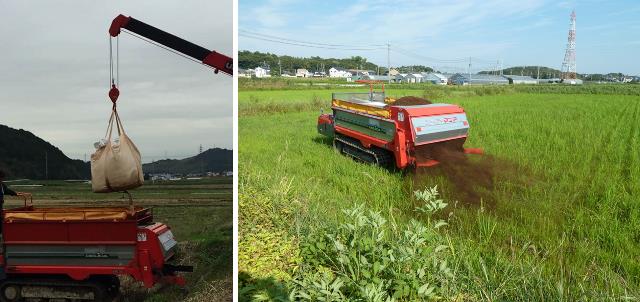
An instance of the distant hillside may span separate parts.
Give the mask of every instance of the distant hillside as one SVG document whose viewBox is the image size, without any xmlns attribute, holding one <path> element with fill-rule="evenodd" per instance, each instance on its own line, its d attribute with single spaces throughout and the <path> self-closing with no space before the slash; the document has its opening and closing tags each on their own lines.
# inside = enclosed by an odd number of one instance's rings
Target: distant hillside
<svg viewBox="0 0 640 302">
<path fill-rule="evenodd" d="M 507 75 L 519 75 L 530 76 L 537 79 L 538 71 L 538 66 L 518 66 L 507 68 L 502 70 L 502 74 Z M 554 78 L 559 78 L 561 74 L 560 70 L 542 66 L 539 66 L 539 78 L 543 79 Z M 491 74 L 500 73 L 499 69 L 498 71 L 484 71 L 478 72 L 481 74 Z"/>
<path fill-rule="evenodd" d="M 233 154 L 232 150 L 216 148 L 213 149 L 209 149 L 195 156 L 187 158 L 181 160 L 171 159 L 162 160 L 151 163 L 143 164 L 143 170 L 146 173 L 161 173 L 184 174 L 214 172 L 233 171 Z"/>
<path fill-rule="evenodd" d="M 610 82 L 617 81 L 621 81 L 625 78 L 630 76 L 620 73 L 594 74 L 582 74 L 578 73 L 577 78 L 589 81 L 606 81 Z M 502 74 L 507 75 L 519 75 L 530 76 L 537 79 L 538 71 L 538 66 L 517 66 L 508 68 L 502 70 Z M 561 77 L 561 71 L 556 69 L 540 66 L 539 69 L 539 78 L 544 79 Z M 481 71 L 480 74 L 491 74 L 500 73 L 500 70 L 496 71 Z"/>
<path fill-rule="evenodd" d="M 15 129 L 4 125 L 0 125 L 0 168 L 6 171 L 8 179 L 15 178 L 46 179 L 45 165 L 48 167 L 48 179 L 90 179 L 90 163 L 79 160 L 73 160 L 69 158 L 59 149 L 28 131 Z M 45 163 L 45 155 L 47 159 Z"/>
</svg>

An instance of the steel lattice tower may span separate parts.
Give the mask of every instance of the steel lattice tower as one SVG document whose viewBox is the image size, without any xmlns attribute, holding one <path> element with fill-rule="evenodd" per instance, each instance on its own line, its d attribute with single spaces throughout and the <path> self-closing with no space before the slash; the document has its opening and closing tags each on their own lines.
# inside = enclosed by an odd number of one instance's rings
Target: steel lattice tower
<svg viewBox="0 0 640 302">
<path fill-rule="evenodd" d="M 570 27 L 568 37 L 568 41 L 563 63 L 562 66 L 562 79 L 576 79 L 576 48 L 575 50 L 576 42 L 576 16 L 575 11 L 572 11 L 570 18 Z"/>
</svg>

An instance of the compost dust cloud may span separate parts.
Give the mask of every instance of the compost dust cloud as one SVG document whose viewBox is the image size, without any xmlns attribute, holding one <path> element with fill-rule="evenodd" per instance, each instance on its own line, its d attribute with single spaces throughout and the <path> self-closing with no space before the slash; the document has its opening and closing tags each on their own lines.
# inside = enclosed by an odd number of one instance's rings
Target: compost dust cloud
<svg viewBox="0 0 640 302">
<path fill-rule="evenodd" d="M 416 151 L 416 157 L 421 161 L 431 158 L 441 162 L 437 166 L 417 169 L 411 180 L 413 189 L 421 189 L 428 185 L 433 185 L 434 179 L 441 175 L 446 181 L 445 188 L 439 187 L 442 195 L 446 200 L 459 202 L 464 204 L 479 205 L 489 208 L 494 208 L 498 195 L 498 185 L 505 184 L 520 187 L 526 187 L 532 184 L 534 178 L 521 167 L 509 161 L 499 159 L 489 155 L 468 155 L 463 153 L 462 145 L 465 141 L 453 141 L 442 144 L 438 144 Z"/>
</svg>

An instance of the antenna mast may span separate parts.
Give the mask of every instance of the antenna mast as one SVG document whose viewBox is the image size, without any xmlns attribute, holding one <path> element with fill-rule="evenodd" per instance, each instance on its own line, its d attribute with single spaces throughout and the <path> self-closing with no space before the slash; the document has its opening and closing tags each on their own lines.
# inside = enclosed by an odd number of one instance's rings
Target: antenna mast
<svg viewBox="0 0 640 302">
<path fill-rule="evenodd" d="M 568 35 L 568 41 L 564 59 L 562 66 L 562 79 L 576 79 L 576 23 L 576 16 L 575 11 L 572 11 L 570 19 L 570 27 Z"/>
</svg>

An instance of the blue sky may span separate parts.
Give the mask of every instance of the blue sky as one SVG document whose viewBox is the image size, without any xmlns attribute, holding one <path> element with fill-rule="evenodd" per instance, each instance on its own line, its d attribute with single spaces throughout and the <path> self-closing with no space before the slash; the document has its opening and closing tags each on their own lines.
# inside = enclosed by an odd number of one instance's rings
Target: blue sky
<svg viewBox="0 0 640 302">
<path fill-rule="evenodd" d="M 571 10 L 575 9 L 577 16 L 577 72 L 582 73 L 596 73 L 619 72 L 640 76 L 640 1 L 596 1 L 498 0 L 476 1 L 469 0 L 449 1 L 382 1 L 376 0 L 334 1 L 248 0 L 239 0 L 239 50 L 251 50 L 298 56 L 345 57 L 360 55 L 377 64 L 387 65 L 387 49 L 365 50 L 317 49 L 258 40 L 242 36 L 243 32 L 259 33 L 288 39 L 319 43 L 364 46 L 391 43 L 391 66 L 418 64 L 432 66 L 449 71 L 465 71 L 468 64 L 468 58 L 472 56 L 472 71 L 492 69 L 501 59 L 504 67 L 526 65 L 540 65 L 560 69 L 565 52 Z"/>
</svg>

